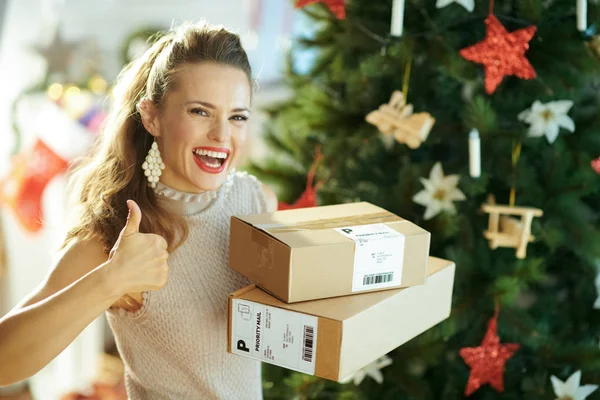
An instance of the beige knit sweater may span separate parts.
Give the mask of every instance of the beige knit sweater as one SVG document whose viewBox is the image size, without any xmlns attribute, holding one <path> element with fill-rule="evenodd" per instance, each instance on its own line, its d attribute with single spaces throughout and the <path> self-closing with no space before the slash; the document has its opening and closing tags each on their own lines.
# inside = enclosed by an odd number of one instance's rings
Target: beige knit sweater
<svg viewBox="0 0 600 400">
<path fill-rule="evenodd" d="M 170 255 L 168 262 L 170 268 L 168 282 L 163 289 L 143 293 L 144 305 L 134 313 L 123 310 L 107 310 L 107 317 L 125 366 L 125 380 L 129 400 L 200 399 L 254 400 L 262 398 L 260 362 L 227 353 L 227 298 L 230 293 L 249 283 L 246 279 L 228 267 L 230 216 L 266 212 L 266 204 L 258 181 L 249 174 L 233 171 L 219 190 L 198 195 L 182 193 L 160 184 L 156 189 L 164 205 L 184 214 L 191 230 L 185 243 Z"/>
</svg>

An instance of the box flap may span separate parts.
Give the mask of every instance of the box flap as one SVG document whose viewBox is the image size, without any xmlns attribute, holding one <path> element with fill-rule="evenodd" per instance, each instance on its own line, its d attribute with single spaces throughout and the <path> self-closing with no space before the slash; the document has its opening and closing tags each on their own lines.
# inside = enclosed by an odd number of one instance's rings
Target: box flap
<svg viewBox="0 0 600 400">
<path fill-rule="evenodd" d="M 249 290 L 240 296 L 247 300 L 261 303 L 281 308 L 316 316 L 328 318 L 334 320 L 343 321 L 371 307 L 376 304 L 405 290 L 410 290 L 411 288 L 394 289 L 382 291 L 317 300 L 288 304 L 281 301 L 258 288 L 254 287 Z M 434 257 L 429 257 L 428 277 L 448 267 L 455 264 L 450 261 L 441 259 Z"/>
<path fill-rule="evenodd" d="M 263 229 L 283 228 L 313 221 L 336 219 L 341 219 L 349 217 L 381 213 L 392 214 L 384 209 L 367 202 L 352 203 L 306 208 L 279 211 L 268 213 L 245 215 L 235 217 L 245 222 Z"/>
</svg>

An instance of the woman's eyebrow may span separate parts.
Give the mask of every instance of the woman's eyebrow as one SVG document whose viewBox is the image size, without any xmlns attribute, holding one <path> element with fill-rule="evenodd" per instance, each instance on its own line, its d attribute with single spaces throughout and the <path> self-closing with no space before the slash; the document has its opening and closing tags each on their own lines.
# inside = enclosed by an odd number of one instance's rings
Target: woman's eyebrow
<svg viewBox="0 0 600 400">
<path fill-rule="evenodd" d="M 185 105 L 195 104 L 199 104 L 207 108 L 212 109 L 216 109 L 216 106 L 208 102 L 196 100 L 192 100 L 185 103 Z M 245 107 L 240 107 L 230 110 L 233 112 L 246 112 L 250 113 L 249 109 Z"/>
</svg>

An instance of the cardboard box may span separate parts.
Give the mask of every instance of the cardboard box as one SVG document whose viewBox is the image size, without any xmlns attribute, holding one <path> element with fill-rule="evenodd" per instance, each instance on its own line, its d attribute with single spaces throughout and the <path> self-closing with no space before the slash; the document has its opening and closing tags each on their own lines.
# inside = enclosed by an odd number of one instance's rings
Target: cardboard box
<svg viewBox="0 0 600 400">
<path fill-rule="evenodd" d="M 416 225 L 370 203 L 361 202 L 231 217 L 229 266 L 269 293 L 288 303 L 354 294 L 364 292 L 425 284 L 430 240 L 430 233 Z"/>
<path fill-rule="evenodd" d="M 228 352 L 248 357 L 338 382 L 345 380 L 358 370 L 447 318 L 450 313 L 455 267 L 453 262 L 431 257 L 429 261 L 429 276 L 426 284 L 405 288 L 290 304 L 279 300 L 253 285 L 244 288 L 229 296 L 229 306 Z"/>
</svg>

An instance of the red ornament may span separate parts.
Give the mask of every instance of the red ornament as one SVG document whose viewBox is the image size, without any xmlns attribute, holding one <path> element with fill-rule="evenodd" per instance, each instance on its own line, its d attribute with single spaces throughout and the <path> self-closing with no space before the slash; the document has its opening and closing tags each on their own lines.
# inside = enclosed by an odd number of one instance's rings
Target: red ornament
<svg viewBox="0 0 600 400">
<path fill-rule="evenodd" d="M 484 65 L 485 75 L 485 86 L 487 94 L 492 94 L 506 75 L 513 75 L 523 79 L 532 79 L 536 77 L 536 72 L 525 56 L 525 52 L 529 49 L 529 43 L 536 31 L 536 27 L 532 26 L 514 31 L 509 33 L 492 13 L 486 19 L 486 39 L 472 46 L 462 49 L 459 53 L 466 59 Z"/>
<path fill-rule="evenodd" d="M 495 315 L 489 322 L 487 331 L 481 346 L 473 348 L 462 348 L 459 353 L 471 370 L 465 393 L 467 397 L 484 384 L 489 383 L 493 388 L 499 392 L 504 392 L 503 374 L 506 361 L 519 349 L 520 344 L 516 343 L 506 344 L 500 344 L 497 332 L 497 328 L 498 308 L 496 308 Z"/>
<path fill-rule="evenodd" d="M 591 165 L 594 170 L 599 174 L 600 174 L 600 157 L 599 157 L 596 159 L 591 161 Z"/>
<path fill-rule="evenodd" d="M 29 232 L 36 232 L 42 228 L 41 198 L 44 190 L 48 183 L 57 175 L 65 171 L 68 166 L 68 162 L 58 155 L 41 140 L 37 139 L 32 149 L 26 152 L 17 154 L 13 160 L 11 172 L 7 179 L 0 181 L 0 203 L 4 203 L 12 209 L 21 225 Z"/>
<path fill-rule="evenodd" d="M 316 3 L 324 3 L 337 18 L 338 19 L 345 19 L 346 16 L 344 0 L 298 0 L 296 4 L 296 8 L 300 8 Z"/>
<path fill-rule="evenodd" d="M 316 196 L 317 191 L 324 182 L 322 181 L 313 186 L 316 170 L 323 157 L 318 146 L 315 151 L 315 158 L 308 173 L 306 189 L 298 199 L 292 204 L 288 204 L 280 201 L 278 205 L 278 210 L 297 209 L 302 208 L 317 207 Z"/>
</svg>

